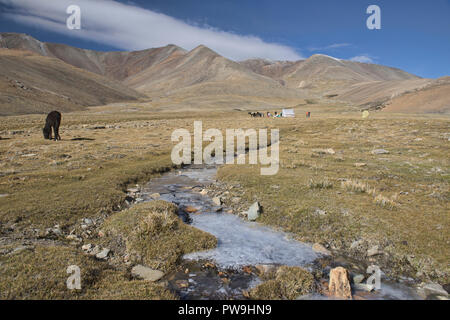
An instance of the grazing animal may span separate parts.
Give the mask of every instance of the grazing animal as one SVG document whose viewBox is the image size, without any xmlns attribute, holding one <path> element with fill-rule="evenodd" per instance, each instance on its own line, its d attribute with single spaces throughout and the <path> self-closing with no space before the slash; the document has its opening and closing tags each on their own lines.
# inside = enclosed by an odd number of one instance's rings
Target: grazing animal
<svg viewBox="0 0 450 320">
<path fill-rule="evenodd" d="M 248 112 L 248 114 L 252 117 L 263 117 L 263 113 L 259 112 Z"/>
<path fill-rule="evenodd" d="M 51 111 L 47 116 L 45 126 L 43 129 L 43 134 L 45 139 L 47 139 L 51 140 L 52 138 L 52 129 L 53 127 L 54 135 L 54 140 L 61 140 L 61 138 L 59 134 L 59 129 L 61 121 L 61 113 L 57 111 Z"/>
</svg>

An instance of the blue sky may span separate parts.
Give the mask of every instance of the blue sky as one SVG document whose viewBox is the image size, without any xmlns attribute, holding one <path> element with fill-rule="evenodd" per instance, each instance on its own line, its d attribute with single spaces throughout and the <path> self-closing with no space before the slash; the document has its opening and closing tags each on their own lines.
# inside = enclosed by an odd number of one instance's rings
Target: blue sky
<svg viewBox="0 0 450 320">
<path fill-rule="evenodd" d="M 344 59 L 353 59 L 396 67 L 423 77 L 434 78 L 450 74 L 450 0 L 417 1 L 395 0 L 381 1 L 347 0 L 343 1 L 327 0 L 306 1 L 298 0 L 239 0 L 195 0 L 181 1 L 177 0 L 125 1 L 99 0 L 95 1 L 81 0 L 0 0 L 0 32 L 25 32 L 43 41 L 63 43 L 84 48 L 107 51 L 112 50 L 141 49 L 174 43 L 189 50 L 200 44 L 204 44 L 226 57 L 236 60 L 254 57 L 260 57 L 276 60 L 292 60 L 306 58 L 315 53 L 321 53 Z M 65 9 L 69 4 L 78 4 L 82 11 L 82 30 L 68 30 L 65 25 L 66 16 Z M 369 30 L 366 26 L 366 7 L 376 3 L 381 9 L 381 30 Z"/>
</svg>

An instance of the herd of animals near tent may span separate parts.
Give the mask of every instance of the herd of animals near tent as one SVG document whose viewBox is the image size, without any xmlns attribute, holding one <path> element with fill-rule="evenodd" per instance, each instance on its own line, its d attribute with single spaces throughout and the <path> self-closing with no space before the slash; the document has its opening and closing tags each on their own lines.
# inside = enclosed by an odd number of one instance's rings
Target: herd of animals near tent
<svg viewBox="0 0 450 320">
<path fill-rule="evenodd" d="M 273 115 L 270 111 L 269 113 L 269 111 L 265 113 L 263 112 L 248 112 L 248 114 L 252 117 L 266 117 L 271 118 L 271 117 L 275 118 L 284 117 L 295 117 L 295 114 L 293 109 L 283 109 L 282 112 L 278 113 L 276 110 Z M 306 117 L 309 118 L 310 118 L 311 114 L 310 112 L 306 112 Z"/>
</svg>

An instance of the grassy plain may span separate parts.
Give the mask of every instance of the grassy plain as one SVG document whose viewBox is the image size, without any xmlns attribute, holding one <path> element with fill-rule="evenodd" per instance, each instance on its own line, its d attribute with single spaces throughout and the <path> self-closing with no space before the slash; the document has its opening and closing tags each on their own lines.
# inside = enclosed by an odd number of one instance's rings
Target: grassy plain
<svg viewBox="0 0 450 320">
<path fill-rule="evenodd" d="M 122 211 L 128 187 L 143 183 L 164 172 L 175 168 L 170 159 L 172 130 L 179 128 L 193 129 L 193 120 L 203 120 L 204 131 L 208 128 L 280 128 L 280 170 L 276 176 L 260 176 L 258 165 L 225 165 L 219 171 L 218 177 L 223 183 L 240 184 L 239 196 L 249 204 L 258 199 L 263 207 L 263 213 L 258 222 L 276 227 L 292 233 L 302 241 L 322 243 L 333 251 L 342 252 L 385 265 L 398 274 L 409 274 L 418 279 L 432 278 L 444 284 L 449 282 L 449 153 L 449 117 L 430 115 L 423 116 L 374 113 L 364 120 L 356 109 L 341 113 L 341 106 L 304 105 L 297 108 L 297 117 L 293 119 L 251 119 L 245 111 L 217 111 L 213 108 L 188 111 L 181 108 L 164 108 L 165 100 L 152 103 L 117 104 L 64 114 L 60 131 L 63 141 L 44 141 L 41 131 L 45 116 L 39 115 L 0 117 L 0 297 L 4 299 L 69 298 L 176 298 L 167 288 L 164 282 L 154 284 L 130 278 L 129 265 L 98 260 L 83 253 L 80 247 L 86 243 L 112 244 L 110 235 L 122 238 L 134 252 L 140 252 L 140 261 L 167 270 L 176 266 L 181 253 L 213 246 L 215 239 L 191 229 L 167 229 L 153 231 L 164 245 L 153 246 L 144 253 L 142 243 L 129 235 L 155 208 L 141 207 L 142 219 L 132 220 Z M 66 269 L 69 264 L 77 264 L 86 272 L 81 292 L 68 292 L 65 286 Z M 91 233 L 82 235 L 82 241 L 75 244 L 65 238 L 70 234 L 83 234 L 79 224 L 86 218 L 98 221 Z M 186 249 L 176 249 L 168 240 L 171 232 L 181 241 L 186 237 L 190 242 Z M 377 244 L 382 254 L 367 257 L 366 250 Z M 48 234 L 48 229 L 59 225 L 61 235 Z M 304 119 L 304 111 L 312 111 L 312 119 Z M 376 154 L 371 152 L 377 149 L 385 149 L 390 153 Z M 100 237 L 97 231 L 106 231 L 106 236 Z M 159 266 L 152 257 L 159 257 Z"/>
</svg>

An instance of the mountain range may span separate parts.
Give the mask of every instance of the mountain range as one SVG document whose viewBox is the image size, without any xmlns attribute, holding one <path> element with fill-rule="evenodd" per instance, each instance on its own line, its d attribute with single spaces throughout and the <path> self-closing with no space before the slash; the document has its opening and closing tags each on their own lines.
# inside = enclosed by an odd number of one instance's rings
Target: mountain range
<svg viewBox="0 0 450 320">
<path fill-rule="evenodd" d="M 0 33 L 0 115 L 47 112 L 56 108 L 63 111 L 81 110 L 86 107 L 121 101 L 147 101 L 156 97 L 203 97 L 238 98 L 243 102 L 254 99 L 275 101 L 277 97 L 293 103 L 313 100 L 323 102 L 342 102 L 362 108 L 386 109 L 392 111 L 449 112 L 450 82 L 448 77 L 437 79 L 424 79 L 396 68 L 378 65 L 343 60 L 319 54 L 297 61 L 270 61 L 262 59 L 252 59 L 244 61 L 232 61 L 201 45 L 191 51 L 187 51 L 175 45 L 138 51 L 102 52 L 82 49 L 62 44 L 45 43 L 25 34 L 9 33 Z M 416 102 L 415 96 L 421 97 Z"/>
</svg>

